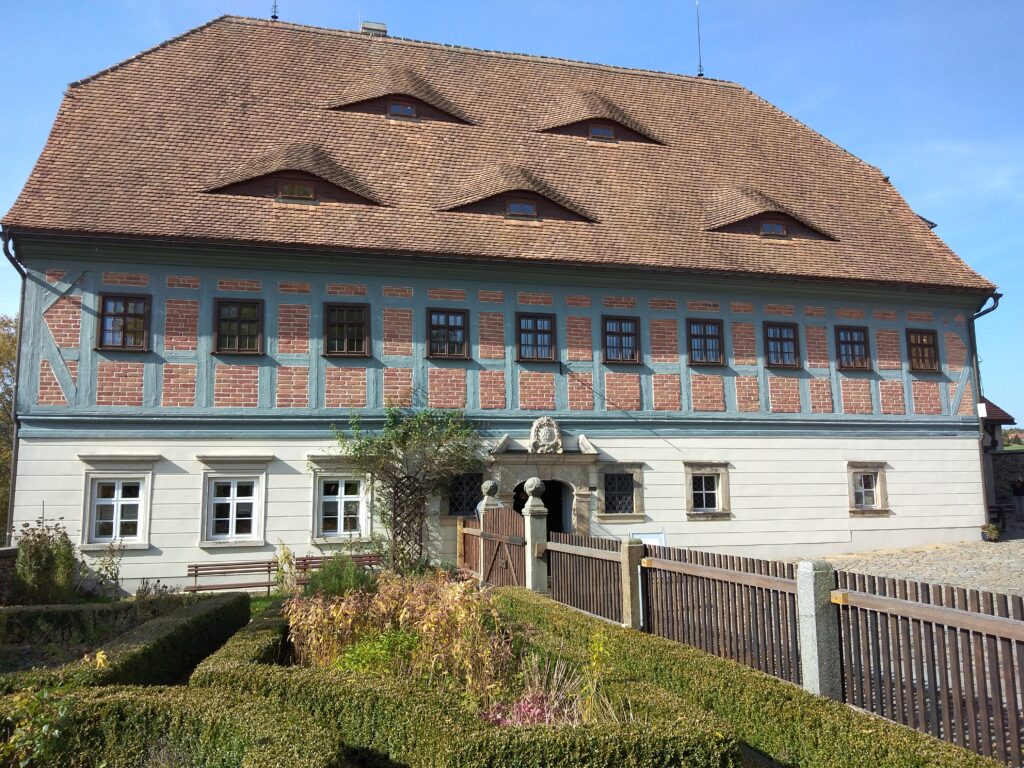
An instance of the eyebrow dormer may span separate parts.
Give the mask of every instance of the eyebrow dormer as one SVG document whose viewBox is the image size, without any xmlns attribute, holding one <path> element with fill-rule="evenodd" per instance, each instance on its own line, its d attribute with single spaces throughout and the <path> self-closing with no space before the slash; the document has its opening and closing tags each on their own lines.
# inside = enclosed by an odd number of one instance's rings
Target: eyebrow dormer
<svg viewBox="0 0 1024 768">
<path fill-rule="evenodd" d="M 337 101 L 328 107 L 331 111 L 352 112 L 381 115 L 390 119 L 413 121 L 431 121 L 468 124 L 472 123 L 457 104 L 429 82 L 427 78 L 410 68 L 392 68 L 382 72 L 362 83 L 348 94 L 346 98 Z"/>
<path fill-rule="evenodd" d="M 807 216 L 799 213 L 762 192 L 747 188 L 724 188 L 710 194 L 705 201 L 705 230 L 712 232 L 753 235 L 770 240 L 811 239 L 816 240 L 836 240 L 824 228 L 816 224 Z"/>
<path fill-rule="evenodd" d="M 469 180 L 451 196 L 441 210 L 455 212 L 500 216 L 510 220 L 533 221 L 548 220 L 596 222 L 598 218 L 552 184 L 534 172 L 520 166 L 505 163 L 488 170 Z"/>
<path fill-rule="evenodd" d="M 572 95 L 555 113 L 551 114 L 539 132 L 587 138 L 591 141 L 610 143 L 623 142 L 633 142 L 651 144 L 661 144 L 655 137 L 652 130 L 631 115 L 623 108 L 607 97 L 594 91 L 581 91 Z"/>
</svg>

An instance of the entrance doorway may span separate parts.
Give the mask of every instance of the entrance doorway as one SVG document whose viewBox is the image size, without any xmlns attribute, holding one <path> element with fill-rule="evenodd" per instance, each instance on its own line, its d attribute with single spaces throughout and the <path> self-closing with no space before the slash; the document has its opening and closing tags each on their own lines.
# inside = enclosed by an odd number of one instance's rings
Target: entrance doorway
<svg viewBox="0 0 1024 768">
<path fill-rule="evenodd" d="M 573 505 L 574 495 L 573 488 L 568 484 L 552 480 L 544 480 L 545 490 L 541 497 L 543 504 L 548 511 L 547 520 L 547 526 L 548 532 L 573 533 Z M 513 501 L 513 506 L 516 511 L 521 513 L 528 498 L 524 488 L 524 483 L 520 483 L 514 488 Z"/>
</svg>

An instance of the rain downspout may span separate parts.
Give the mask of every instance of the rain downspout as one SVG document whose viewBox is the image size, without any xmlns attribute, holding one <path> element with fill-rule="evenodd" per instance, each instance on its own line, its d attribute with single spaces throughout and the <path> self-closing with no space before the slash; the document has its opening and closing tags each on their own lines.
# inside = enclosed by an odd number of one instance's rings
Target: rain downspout
<svg viewBox="0 0 1024 768">
<path fill-rule="evenodd" d="M 11 460 L 8 505 L 5 529 L 0 532 L 0 546 L 13 544 L 13 515 L 16 484 L 19 441 L 18 437 L 19 425 L 17 410 L 18 406 L 18 384 L 21 366 L 21 335 L 23 327 L 27 272 L 11 251 L 11 243 L 12 235 L 9 229 L 4 229 L 1 236 L 3 252 L 7 259 L 19 274 L 21 281 L 19 311 L 16 328 L 16 354 L 14 374 L 14 389 L 11 406 L 12 434 Z"/>
<path fill-rule="evenodd" d="M 980 403 L 983 395 L 976 339 L 975 322 L 980 318 L 996 310 L 1004 294 L 994 291 L 990 297 L 992 301 L 991 306 L 979 310 L 972 315 L 968 324 L 969 352 L 973 370 L 974 389 L 976 393 L 976 399 Z M 986 434 L 983 422 L 979 417 L 979 456 L 981 463 L 983 492 L 985 508 L 987 510 L 990 498 L 994 501 L 994 496 L 990 494 L 991 490 L 988 477 L 985 442 Z M 988 516 L 986 511 L 985 522 L 988 523 Z"/>
</svg>

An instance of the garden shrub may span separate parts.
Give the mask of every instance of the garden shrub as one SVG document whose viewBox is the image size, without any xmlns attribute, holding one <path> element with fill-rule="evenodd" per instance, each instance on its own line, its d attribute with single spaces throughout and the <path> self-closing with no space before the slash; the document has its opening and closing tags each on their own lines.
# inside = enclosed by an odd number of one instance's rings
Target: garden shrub
<svg viewBox="0 0 1024 768">
<path fill-rule="evenodd" d="M 36 726 L 40 721 L 37 711 L 19 721 L 26 705 L 0 700 L 0 711 L 14 712 L 6 720 L 0 715 L 0 731 L 26 750 L 19 754 L 10 749 L 8 758 L 31 759 L 28 765 L 73 768 L 193 768 L 348 768 L 352 765 L 335 729 L 328 723 L 320 724 L 294 711 L 285 718 L 265 701 L 241 697 L 229 692 L 205 689 L 112 687 L 77 691 L 51 698 L 51 708 L 61 707 L 59 721 L 52 714 L 46 722 L 59 722 L 58 734 L 51 739 Z"/>
<path fill-rule="evenodd" d="M 122 632 L 133 626 L 162 614 L 181 605 L 181 599 L 161 598 L 146 600 L 129 600 L 107 603 L 88 603 L 65 605 L 14 606 L 0 607 L 0 646 L 33 643 L 63 642 L 72 637 L 88 642 Z"/>
<path fill-rule="evenodd" d="M 741 665 L 665 639 L 610 625 L 523 589 L 505 588 L 496 590 L 496 605 L 505 620 L 517 626 L 527 639 L 528 646 L 549 657 L 560 656 L 586 663 L 589 638 L 596 632 L 604 632 L 612 690 L 641 690 L 645 694 L 632 702 L 640 714 L 656 722 L 670 722 L 678 715 L 700 708 L 725 721 L 740 740 L 785 766 L 823 768 L 978 768 L 996 765 L 990 760 L 886 720 L 854 710 L 841 703 L 810 694 L 797 687 Z"/>
<path fill-rule="evenodd" d="M 351 558 L 341 553 L 324 560 L 320 568 L 311 573 L 304 592 L 307 596 L 322 594 L 326 596 L 342 596 L 355 589 L 371 592 L 376 582 L 376 575 L 371 571 L 355 563 Z"/>
<path fill-rule="evenodd" d="M 483 768 L 491 766 L 573 768 L 577 766 L 655 768 L 673 766 L 738 767 L 738 745 L 721 723 L 698 709 L 676 714 L 672 722 L 661 723 L 655 734 L 645 721 L 574 727 L 500 727 L 488 724 L 468 710 L 455 690 L 432 688 L 412 679 L 341 672 L 319 668 L 277 666 L 271 662 L 281 657 L 288 630 L 287 622 L 272 609 L 239 632 L 195 670 L 189 686 L 215 688 L 255 699 L 265 697 L 281 712 L 302 712 L 320 722 L 330 722 L 347 745 L 413 768 Z"/>
<path fill-rule="evenodd" d="M 75 547 L 64 526 L 58 522 L 49 523 L 40 517 L 34 524 L 24 523 L 19 531 L 17 541 L 18 550 L 15 569 L 24 594 L 33 603 L 57 603 L 69 601 L 76 594 L 76 582 L 80 569 Z"/>
<path fill-rule="evenodd" d="M 162 684 L 178 682 L 202 659 L 217 648 L 249 620 L 249 599 L 247 594 L 234 593 L 193 600 L 175 610 L 142 624 L 114 639 L 94 656 L 55 668 L 0 674 L 0 693 L 47 686 L 94 686 L 120 684 Z"/>
</svg>

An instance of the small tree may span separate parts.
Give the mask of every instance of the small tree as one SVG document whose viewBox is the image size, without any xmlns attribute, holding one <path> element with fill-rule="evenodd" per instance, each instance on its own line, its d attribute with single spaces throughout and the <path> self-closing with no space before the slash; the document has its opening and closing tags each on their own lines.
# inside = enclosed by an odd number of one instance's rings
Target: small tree
<svg viewBox="0 0 1024 768">
<path fill-rule="evenodd" d="M 357 417 L 352 418 L 349 434 L 337 432 L 341 450 L 359 470 L 371 476 L 377 487 L 382 519 L 390 535 L 388 565 L 400 572 L 419 565 L 423 559 L 423 539 L 426 503 L 429 497 L 444 492 L 455 476 L 478 469 L 482 465 L 480 436 L 475 427 L 458 411 L 423 410 L 414 412 L 388 407 L 383 428 L 377 433 L 364 432 Z"/>
</svg>

